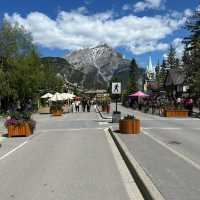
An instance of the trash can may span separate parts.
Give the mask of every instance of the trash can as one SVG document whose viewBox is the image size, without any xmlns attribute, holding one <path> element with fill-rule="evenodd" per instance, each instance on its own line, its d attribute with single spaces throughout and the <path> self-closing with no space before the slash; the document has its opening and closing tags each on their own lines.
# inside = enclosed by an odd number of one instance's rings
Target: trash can
<svg viewBox="0 0 200 200">
<path fill-rule="evenodd" d="M 119 123 L 119 122 L 121 118 L 121 112 L 117 111 L 114 111 L 112 115 L 112 123 Z"/>
</svg>

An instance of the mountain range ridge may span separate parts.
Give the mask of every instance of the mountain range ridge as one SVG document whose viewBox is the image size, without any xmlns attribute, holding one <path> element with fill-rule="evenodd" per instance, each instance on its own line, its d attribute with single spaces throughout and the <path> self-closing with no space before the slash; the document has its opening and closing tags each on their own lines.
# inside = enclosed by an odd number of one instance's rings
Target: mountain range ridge
<svg viewBox="0 0 200 200">
<path fill-rule="evenodd" d="M 48 62 L 50 64 L 55 68 L 56 72 L 64 76 L 69 82 L 76 83 L 80 86 L 87 89 L 106 89 L 110 81 L 114 76 L 126 78 L 129 70 L 130 60 L 124 59 L 122 55 L 114 50 L 113 48 L 105 44 L 99 45 L 95 47 L 77 50 L 67 54 L 63 58 L 59 57 L 46 57 L 42 58 L 42 62 L 44 63 Z"/>
</svg>

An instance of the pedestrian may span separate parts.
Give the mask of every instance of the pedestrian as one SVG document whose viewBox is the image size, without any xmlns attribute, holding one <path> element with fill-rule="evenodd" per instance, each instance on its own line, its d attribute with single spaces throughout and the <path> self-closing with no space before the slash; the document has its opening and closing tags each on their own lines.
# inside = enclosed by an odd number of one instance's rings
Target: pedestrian
<svg viewBox="0 0 200 200">
<path fill-rule="evenodd" d="M 191 97 L 188 102 L 189 114 L 191 116 L 192 116 L 193 110 L 193 99 Z"/>
<path fill-rule="evenodd" d="M 79 112 L 79 107 L 80 103 L 77 99 L 75 102 L 76 113 L 77 112 Z"/>
<path fill-rule="evenodd" d="M 75 112 L 75 105 L 74 100 L 71 105 L 71 111 L 72 113 Z"/>
<path fill-rule="evenodd" d="M 90 112 L 91 103 L 89 99 L 87 102 L 87 112 Z"/>
<path fill-rule="evenodd" d="M 82 103 L 82 111 L 85 112 L 86 104 L 87 103 L 85 98 L 84 100 L 83 98 Z"/>
</svg>

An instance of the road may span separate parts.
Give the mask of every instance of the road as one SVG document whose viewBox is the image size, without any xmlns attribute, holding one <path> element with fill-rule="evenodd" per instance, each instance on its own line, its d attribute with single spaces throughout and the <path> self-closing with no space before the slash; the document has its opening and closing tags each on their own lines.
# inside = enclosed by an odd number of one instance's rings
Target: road
<svg viewBox="0 0 200 200">
<path fill-rule="evenodd" d="M 136 117 L 141 119 L 142 129 L 142 133 L 138 136 L 118 134 L 124 143 L 125 143 L 129 150 L 152 180 L 164 197 L 168 200 L 200 200 L 200 126 L 200 119 L 190 118 L 182 119 L 164 118 L 143 113 L 119 106 L 119 109 L 123 115 L 130 114 L 134 114 Z"/>
<path fill-rule="evenodd" d="M 133 195 L 138 192 L 134 183 L 131 187 L 126 183 L 135 182 L 123 176 L 124 172 L 120 171 L 123 167 L 124 163 L 116 161 L 116 156 L 111 146 L 105 133 L 104 129 L 112 125 L 114 130 L 118 128 L 117 124 L 111 124 L 106 120 L 102 120 L 93 112 L 89 113 L 79 113 L 67 114 L 61 117 L 52 117 L 49 115 L 33 115 L 37 122 L 37 128 L 34 134 L 28 138 L 23 137 L 6 139 L 0 149 L 0 176 L 1 184 L 0 191 L 1 199 L 6 200 L 23 200 L 54 199 L 58 200 L 67 199 L 71 200 L 76 199 L 107 199 L 111 200 L 126 199 L 139 199 Z M 119 136 L 132 154 L 161 193 L 168 200 L 199 200 L 200 192 L 200 126 L 199 119 L 188 118 L 186 119 L 170 119 L 143 113 L 125 108 L 119 105 L 119 109 L 123 115 L 129 114 L 133 114 L 141 119 L 142 127 L 142 133 L 136 136 L 119 134 Z"/>
<path fill-rule="evenodd" d="M 1 182 L 0 191 L 0 199 L 5 200 L 66 200 L 90 200 L 88 199 L 97 200 L 103 199 L 108 200 L 127 200 L 133 199 L 138 200 L 138 198 L 130 198 L 130 194 L 127 189 L 127 185 L 126 180 L 121 173 L 116 160 L 111 147 L 107 139 L 104 131 L 105 125 L 98 122 L 96 112 L 90 113 L 79 113 L 67 114 L 61 117 L 52 117 L 49 115 L 35 115 L 34 117 L 37 121 L 37 129 L 32 137 L 26 138 L 23 137 L 7 139 L 0 149 L 0 178 Z"/>
</svg>

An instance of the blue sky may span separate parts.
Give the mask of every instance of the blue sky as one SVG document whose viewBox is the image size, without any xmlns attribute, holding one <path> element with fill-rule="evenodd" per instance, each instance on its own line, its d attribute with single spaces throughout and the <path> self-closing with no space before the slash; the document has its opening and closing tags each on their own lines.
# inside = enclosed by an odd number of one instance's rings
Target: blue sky
<svg viewBox="0 0 200 200">
<path fill-rule="evenodd" d="M 62 56 L 67 52 L 86 47 L 91 47 L 103 43 L 107 43 L 121 53 L 128 59 L 135 58 L 141 67 L 145 67 L 148 61 L 149 54 L 151 56 L 155 65 L 159 59 L 161 62 L 168 49 L 170 43 L 177 47 L 177 52 L 180 57 L 183 47 L 180 40 L 188 34 L 183 27 L 185 21 L 198 6 L 198 0 L 108 0 L 47 0 L 36 0 L 32 1 L 22 0 L 1 0 L 0 13 L 1 21 L 5 17 L 12 23 L 17 22 L 22 25 L 32 34 L 34 41 L 37 45 L 42 56 Z"/>
</svg>

